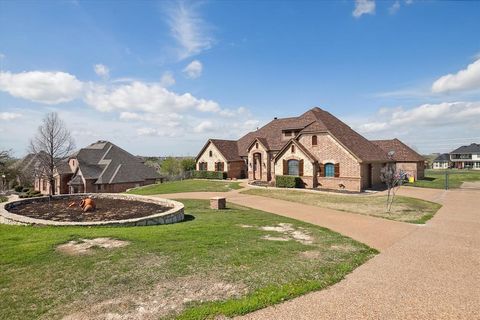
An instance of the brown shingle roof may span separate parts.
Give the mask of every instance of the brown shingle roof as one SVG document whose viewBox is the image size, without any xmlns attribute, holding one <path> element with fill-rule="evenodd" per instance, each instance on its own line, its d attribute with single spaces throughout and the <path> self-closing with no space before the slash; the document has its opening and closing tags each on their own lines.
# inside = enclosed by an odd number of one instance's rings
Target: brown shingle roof
<svg viewBox="0 0 480 320">
<path fill-rule="evenodd" d="M 242 160 L 240 156 L 239 157 L 238 146 L 237 141 L 232 140 L 210 139 L 209 142 L 210 142 L 220 151 L 227 161 L 235 161 Z M 203 148 L 202 151 L 203 153 Z"/>
<path fill-rule="evenodd" d="M 382 149 L 388 154 L 388 152 L 393 151 L 395 152 L 393 156 L 393 160 L 398 161 L 407 161 L 412 162 L 423 161 L 426 159 L 405 144 L 396 138 L 391 140 L 373 140 L 371 141 Z"/>
</svg>

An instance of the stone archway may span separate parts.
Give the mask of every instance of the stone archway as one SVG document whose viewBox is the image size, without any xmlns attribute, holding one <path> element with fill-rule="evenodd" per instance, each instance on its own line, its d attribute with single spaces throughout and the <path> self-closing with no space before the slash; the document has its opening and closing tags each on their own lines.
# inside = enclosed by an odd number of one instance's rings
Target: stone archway
<svg viewBox="0 0 480 320">
<path fill-rule="evenodd" d="M 262 154 L 257 152 L 253 154 L 253 180 L 262 180 Z"/>
</svg>

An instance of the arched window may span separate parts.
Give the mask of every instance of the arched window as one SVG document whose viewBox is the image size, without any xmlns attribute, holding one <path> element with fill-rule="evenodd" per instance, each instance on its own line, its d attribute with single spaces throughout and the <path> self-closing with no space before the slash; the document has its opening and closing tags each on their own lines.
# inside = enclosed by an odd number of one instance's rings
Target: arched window
<svg viewBox="0 0 480 320">
<path fill-rule="evenodd" d="M 259 146 L 257 142 L 256 144 L 256 148 L 257 150 Z"/>
<path fill-rule="evenodd" d="M 297 160 L 291 159 L 293 160 L 288 160 L 288 175 L 297 176 L 299 175 L 299 161 Z"/>
<path fill-rule="evenodd" d="M 317 141 L 317 137 L 318 136 L 314 135 L 312 137 L 312 146 L 316 146 L 318 142 Z"/>
<path fill-rule="evenodd" d="M 213 153 L 210 149 L 209 153 L 209 157 L 212 157 L 213 155 Z"/>
<path fill-rule="evenodd" d="M 335 167 L 333 163 L 327 163 L 324 165 L 325 169 L 325 177 L 334 177 L 335 175 Z"/>
<path fill-rule="evenodd" d="M 295 153 L 295 147 L 293 144 L 291 147 L 291 152 L 294 153 Z"/>
</svg>

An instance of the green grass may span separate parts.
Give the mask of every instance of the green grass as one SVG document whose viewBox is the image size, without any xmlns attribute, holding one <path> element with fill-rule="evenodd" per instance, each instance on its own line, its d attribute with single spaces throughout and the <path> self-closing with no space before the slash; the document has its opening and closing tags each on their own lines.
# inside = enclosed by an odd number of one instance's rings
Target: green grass
<svg viewBox="0 0 480 320">
<path fill-rule="evenodd" d="M 0 203 L 8 201 L 8 198 L 5 196 L 0 196 Z"/>
<path fill-rule="evenodd" d="M 192 180 L 187 180 L 168 182 L 150 185 L 133 189 L 128 192 L 129 193 L 141 195 L 148 195 L 163 194 L 187 192 L 225 192 L 241 188 L 239 182 L 224 181 L 208 180 L 202 180 L 190 179 Z"/>
<path fill-rule="evenodd" d="M 445 170 L 425 170 L 425 179 L 417 181 L 411 184 L 405 184 L 409 186 L 440 189 L 445 189 Z M 480 181 L 480 170 L 448 170 L 449 174 L 448 178 L 449 180 L 449 188 L 459 188 L 462 184 L 464 182 Z"/>
<path fill-rule="evenodd" d="M 43 227 L 0 225 L 0 319 L 57 319 L 76 312 L 87 318 L 94 318 L 111 312 L 133 317 L 140 304 L 145 308 L 161 308 L 160 303 L 178 297 L 178 301 L 172 300 L 177 307 L 175 314 L 155 313 L 160 318 L 198 319 L 211 318 L 221 314 L 232 316 L 243 314 L 289 299 L 314 290 L 319 290 L 339 281 L 347 274 L 377 253 L 374 249 L 327 229 L 261 211 L 235 206 L 223 211 L 208 210 L 208 201 L 194 200 L 181 201 L 186 204 L 187 221 L 173 225 L 140 227 Z M 97 248 L 91 254 L 82 256 L 68 256 L 55 250 L 56 246 L 73 239 L 107 237 L 129 241 L 130 245 L 112 250 Z M 273 226 L 279 223 L 290 223 L 296 229 L 310 234 L 315 239 L 311 245 L 293 241 L 272 241 L 261 239 L 265 235 L 280 236 L 278 232 L 260 230 L 260 226 Z M 203 302 L 194 300 L 184 304 L 183 297 L 216 287 L 215 283 L 226 283 L 238 289 L 237 295 L 217 302 L 206 296 Z"/>
<path fill-rule="evenodd" d="M 246 194 L 262 196 L 310 205 L 337 210 L 373 216 L 393 220 L 411 223 L 422 224 L 431 218 L 437 212 L 441 205 L 436 203 L 414 198 L 401 196 L 396 196 L 391 212 L 386 213 L 386 196 L 378 196 L 368 195 L 362 196 L 329 194 L 323 193 L 312 193 L 292 190 L 264 189 L 249 189 L 241 192 Z"/>
</svg>

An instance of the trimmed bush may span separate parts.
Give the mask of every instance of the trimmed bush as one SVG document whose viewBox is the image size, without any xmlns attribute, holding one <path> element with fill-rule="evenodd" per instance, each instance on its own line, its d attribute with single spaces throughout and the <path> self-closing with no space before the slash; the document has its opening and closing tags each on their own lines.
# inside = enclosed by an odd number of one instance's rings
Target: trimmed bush
<svg viewBox="0 0 480 320">
<path fill-rule="evenodd" d="M 281 175 L 283 176 L 276 176 L 275 181 L 276 179 L 276 187 L 283 188 L 299 188 L 303 187 L 303 183 L 300 177 L 298 176 L 290 176 L 284 175 L 286 176 Z"/>
<path fill-rule="evenodd" d="M 227 173 L 226 172 L 214 171 L 194 171 L 193 174 L 193 178 L 204 179 L 218 179 L 223 180 L 221 179 L 226 179 L 227 175 Z"/>
<path fill-rule="evenodd" d="M 30 188 L 26 187 L 22 189 L 22 192 L 29 192 L 30 190 Z"/>
<path fill-rule="evenodd" d="M 24 187 L 20 185 L 18 186 L 17 186 L 13 189 L 17 192 L 22 192 Z"/>
</svg>

